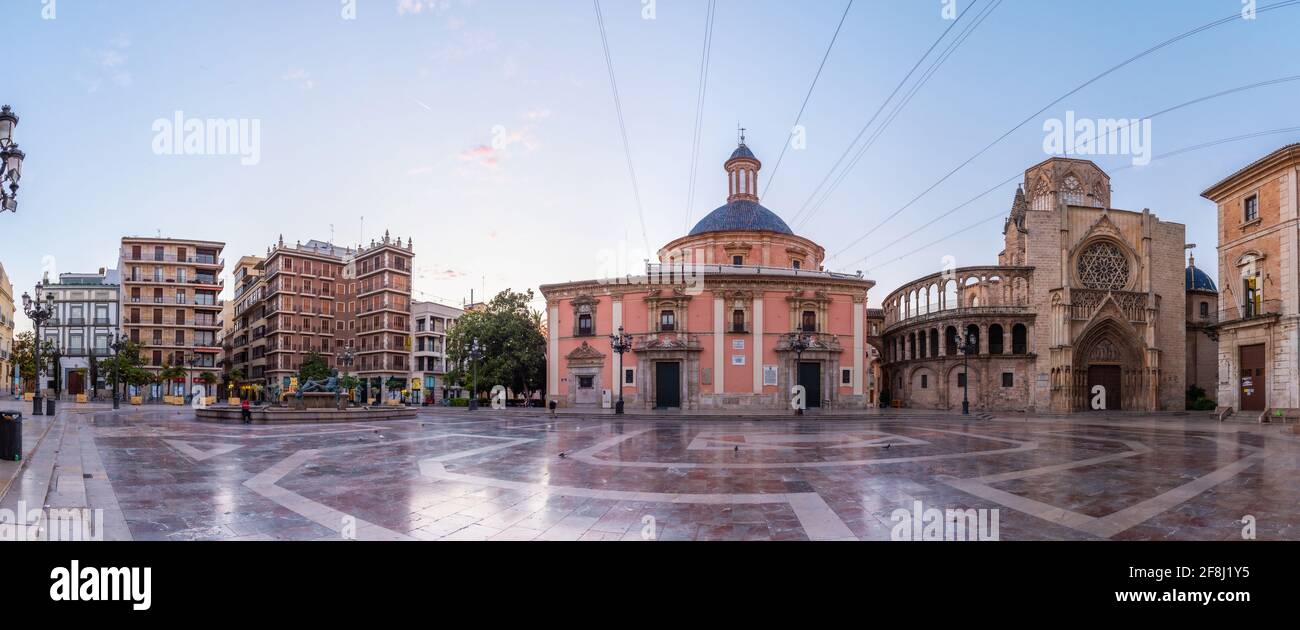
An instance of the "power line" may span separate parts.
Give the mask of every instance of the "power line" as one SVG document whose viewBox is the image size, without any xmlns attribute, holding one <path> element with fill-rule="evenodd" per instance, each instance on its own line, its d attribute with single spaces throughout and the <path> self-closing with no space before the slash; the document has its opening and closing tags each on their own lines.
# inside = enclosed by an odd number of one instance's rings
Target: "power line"
<svg viewBox="0 0 1300 630">
<path fill-rule="evenodd" d="M 646 252 L 650 251 L 645 224 L 644 213 L 636 173 L 634 167 L 621 104 L 621 100 L 617 84 L 602 13 L 599 0 L 593 0 L 594 6 L 611 87 L 612 95 L 615 107 L 628 169 L 632 185 L 645 248 Z"/>
<path fill-rule="evenodd" d="M 1300 132 L 1300 126 L 1256 132 L 1224 138 L 1181 148 L 1152 158 L 1155 161 L 1194 151 L 1212 147 L 1227 143 L 1264 136 L 1295 132 Z M 968 233 L 973 228 L 1006 215 L 1003 210 L 993 215 L 945 236 L 928 243 L 872 268 L 872 272 L 916 254 L 943 241 Z M 1133 164 L 1110 170 L 1112 173 L 1132 168 Z M 1004 181 L 1000 186 L 1009 182 Z"/>
<path fill-rule="evenodd" d="M 979 0 L 974 0 L 948 26 L 917 61 L 884 101 L 880 105 L 876 111 L 845 149 L 827 174 L 817 186 L 795 215 L 790 218 L 791 222 L 795 221 L 807 208 L 810 203 L 816 198 L 821 189 L 831 177 L 884 109 L 910 79 L 923 62 L 946 37 L 961 19 Z"/>
<path fill-rule="evenodd" d="M 1211 22 L 1175 36 L 1151 47 L 1109 68 L 1055 99 L 1023 120 L 957 166 L 911 200 L 887 216 L 873 228 L 865 232 L 839 251 L 832 257 L 837 257 L 869 236 L 886 223 L 900 214 L 959 171 L 1026 124 L 1057 104 L 1103 78 L 1124 67 L 1153 53 L 1189 37 L 1242 18 L 1241 12 L 1235 12 L 1231 15 Z M 1285 0 L 1285 1 L 1256 8 L 1256 14 L 1297 4 L 1300 0 Z"/>
<path fill-rule="evenodd" d="M 893 109 L 882 124 L 878 126 L 847 166 L 840 173 L 833 184 L 803 218 L 800 222 L 800 226 L 806 225 L 822 207 L 852 171 L 871 147 L 910 102 L 915 95 L 928 81 L 956 50 L 1000 4 L 1002 0 L 994 0 L 993 4 L 988 4 L 976 17 L 974 22 L 969 23 L 953 40 L 933 63 L 927 69 L 918 82 L 911 87 L 906 95 Z"/>
<path fill-rule="evenodd" d="M 874 252 L 847 265 L 849 267 L 869 260 L 884 251 L 989 194 L 1021 176 L 1021 171 L 961 204 L 937 216 L 907 233 L 878 248 Z M 1127 126 L 1131 127 L 1144 120 L 1149 120 L 1180 109 L 1226 95 L 1261 87 L 1270 86 L 1300 80 L 1300 74 L 1236 87 L 1193 99 L 1161 110 L 1135 120 Z M 1081 144 L 1080 148 L 1087 146 L 1099 138 L 1101 134 L 1094 134 Z M 1107 136 L 1120 130 L 1107 131 Z M 1122 167 L 1115 170 L 1122 170 L 1130 167 Z"/>
<path fill-rule="evenodd" d="M 689 178 L 685 225 L 684 231 L 689 230 L 695 198 L 702 130 L 703 116 L 703 111 L 705 100 L 711 49 L 713 27 L 716 10 L 716 0 L 710 0 L 706 13 L 704 42 L 701 57 L 700 75 L 697 96 L 697 108 L 693 133 L 691 162 Z"/>
<path fill-rule="evenodd" d="M 853 5 L 854 0 L 849 0 L 816 72 L 790 131 L 787 135 L 781 151 L 769 176 L 760 198 L 765 197 L 773 182 L 777 171 L 790 144 L 790 135 L 799 124 L 819 78 L 822 72 L 849 12 Z"/>
</svg>

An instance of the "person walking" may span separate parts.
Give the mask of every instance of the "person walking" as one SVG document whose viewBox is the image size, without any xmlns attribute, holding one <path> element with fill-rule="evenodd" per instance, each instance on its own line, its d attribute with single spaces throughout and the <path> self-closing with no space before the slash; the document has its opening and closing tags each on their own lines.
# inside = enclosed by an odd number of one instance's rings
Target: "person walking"
<svg viewBox="0 0 1300 630">
<path fill-rule="evenodd" d="M 244 398 L 241 402 L 241 412 L 243 424 L 251 424 L 252 419 L 251 416 L 251 407 L 249 398 Z"/>
</svg>

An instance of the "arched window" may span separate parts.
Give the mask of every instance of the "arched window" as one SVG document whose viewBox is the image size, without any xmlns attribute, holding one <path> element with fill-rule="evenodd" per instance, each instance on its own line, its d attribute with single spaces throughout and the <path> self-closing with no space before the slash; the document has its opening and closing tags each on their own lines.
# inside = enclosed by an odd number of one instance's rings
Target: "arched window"
<svg viewBox="0 0 1300 630">
<path fill-rule="evenodd" d="M 969 341 L 973 343 L 974 347 L 974 353 L 979 354 L 980 338 L 980 328 L 976 325 L 972 324 L 967 326 L 966 333 L 966 339 L 963 339 L 963 343 Z"/>
<path fill-rule="evenodd" d="M 930 357 L 937 357 L 939 352 L 939 336 L 938 329 L 930 329 L 929 334 Z"/>
<path fill-rule="evenodd" d="M 917 342 L 916 335 L 914 332 L 909 334 L 908 338 L 909 346 L 909 354 L 908 358 L 913 360 L 917 358 Z"/>
<path fill-rule="evenodd" d="M 945 354 L 949 356 L 953 356 L 957 354 L 958 342 L 958 336 L 957 329 L 952 326 L 947 326 L 945 333 Z"/>
<path fill-rule="evenodd" d="M 927 355 L 926 349 L 927 343 L 926 334 L 924 329 L 917 334 L 918 349 L 917 354 L 920 358 L 925 358 Z"/>
<path fill-rule="evenodd" d="M 1015 324 L 1012 329 L 1012 353 L 1018 355 L 1027 354 L 1027 328 L 1022 324 Z"/>
<path fill-rule="evenodd" d="M 1200 317 L 1204 318 L 1208 317 L 1209 313 L 1209 306 L 1208 302 L 1201 301 L 1199 305 Z"/>
<path fill-rule="evenodd" d="M 1003 354 L 1003 338 L 1004 334 L 1002 326 L 998 324 L 992 324 L 989 328 L 989 354 Z"/>
</svg>

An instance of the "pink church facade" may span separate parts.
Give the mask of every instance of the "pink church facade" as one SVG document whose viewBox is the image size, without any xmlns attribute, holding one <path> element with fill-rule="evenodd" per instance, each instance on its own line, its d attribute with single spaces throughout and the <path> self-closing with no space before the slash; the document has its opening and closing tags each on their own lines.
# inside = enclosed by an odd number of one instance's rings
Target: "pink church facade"
<svg viewBox="0 0 1300 630">
<path fill-rule="evenodd" d="M 540 289 L 547 302 L 548 395 L 562 407 L 599 407 L 622 394 L 628 409 L 789 409 L 792 386 L 804 385 L 809 408 L 863 408 L 876 404 L 880 370 L 879 336 L 882 314 L 867 308 L 867 293 L 875 283 L 857 274 L 832 273 L 823 269 L 823 247 L 794 233 L 776 214 L 760 205 L 757 191 L 760 162 L 742 142 L 725 165 L 730 192 L 726 204 L 702 219 L 689 234 L 666 244 L 658 253 L 658 264 L 647 264 L 644 275 L 543 285 Z M 622 356 L 622 369 L 609 337 L 621 328 L 634 339 L 633 348 Z"/>
</svg>

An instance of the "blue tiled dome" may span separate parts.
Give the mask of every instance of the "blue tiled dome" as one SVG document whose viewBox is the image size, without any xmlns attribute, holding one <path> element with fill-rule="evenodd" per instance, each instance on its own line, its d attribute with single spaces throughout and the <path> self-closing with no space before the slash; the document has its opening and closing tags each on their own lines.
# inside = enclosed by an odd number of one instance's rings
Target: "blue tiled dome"
<svg viewBox="0 0 1300 630">
<path fill-rule="evenodd" d="M 1204 271 L 1192 266 L 1188 266 L 1185 271 L 1185 286 L 1186 290 L 1195 290 L 1212 291 L 1217 292 L 1217 289 L 1212 279 Z"/>
<path fill-rule="evenodd" d="M 736 159 L 740 158 L 757 159 L 750 149 L 744 144 L 740 144 L 730 157 L 729 159 Z"/>
<path fill-rule="evenodd" d="M 793 235 L 794 233 L 780 217 L 757 202 L 745 200 L 735 200 L 713 211 L 698 222 L 689 234 L 693 236 L 708 232 L 731 231 L 767 231 Z"/>
</svg>

